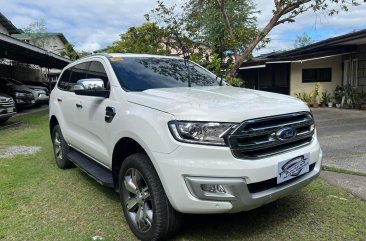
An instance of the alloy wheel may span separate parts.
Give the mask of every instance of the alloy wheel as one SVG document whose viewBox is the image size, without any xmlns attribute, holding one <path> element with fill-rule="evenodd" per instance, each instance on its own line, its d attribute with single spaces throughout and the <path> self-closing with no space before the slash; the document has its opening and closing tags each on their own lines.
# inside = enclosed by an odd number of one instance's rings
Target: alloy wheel
<svg viewBox="0 0 366 241">
<path fill-rule="evenodd" d="M 123 185 L 123 193 L 124 201 L 128 215 L 135 227 L 141 232 L 145 232 L 149 231 L 152 225 L 153 219 L 153 210 L 150 192 L 146 182 L 141 174 L 136 168 L 131 168 L 126 171 L 122 185 Z"/>
<path fill-rule="evenodd" d="M 60 134 L 56 131 L 55 133 L 54 142 L 54 146 L 55 154 L 57 159 L 62 159 L 62 153 L 61 138 Z"/>
</svg>

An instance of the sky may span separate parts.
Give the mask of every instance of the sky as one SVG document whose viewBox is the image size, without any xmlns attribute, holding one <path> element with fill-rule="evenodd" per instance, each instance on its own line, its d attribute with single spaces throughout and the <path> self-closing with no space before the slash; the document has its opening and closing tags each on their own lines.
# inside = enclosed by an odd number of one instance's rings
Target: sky
<svg viewBox="0 0 366 241">
<path fill-rule="evenodd" d="M 89 52 L 104 48 L 118 39 L 120 34 L 126 31 L 129 27 L 139 25 L 145 22 L 144 15 L 156 6 L 156 0 L 41 0 L 0 0 L 1 11 L 17 28 L 25 28 L 31 23 L 41 19 L 45 20 L 46 25 L 48 32 L 62 32 L 65 36 L 75 47 L 79 51 L 84 50 Z M 270 34 L 271 42 L 265 48 L 255 52 L 255 55 L 281 50 L 289 49 L 293 48 L 296 36 L 306 32 L 314 41 L 318 41 L 357 30 L 366 29 L 366 2 L 360 6 L 356 7 L 350 7 L 349 12 L 343 12 L 338 15 L 331 17 L 324 13 L 315 13 L 310 11 L 298 17 L 295 23 L 285 24 L 276 27 Z M 258 25 L 263 28 L 269 20 L 271 16 L 274 5 L 273 0 L 258 0 L 254 1 L 261 12 L 258 16 Z M 179 3 L 182 1 L 176 0 L 164 0 L 168 5 L 175 2 Z"/>
</svg>

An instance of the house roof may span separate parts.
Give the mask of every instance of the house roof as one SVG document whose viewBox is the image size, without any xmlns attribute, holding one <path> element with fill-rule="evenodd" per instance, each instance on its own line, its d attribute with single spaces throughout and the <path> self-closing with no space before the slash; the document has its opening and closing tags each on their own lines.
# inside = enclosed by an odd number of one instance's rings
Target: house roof
<svg viewBox="0 0 366 241">
<path fill-rule="evenodd" d="M 357 51 L 357 46 L 362 44 L 366 44 L 366 29 L 360 31 L 356 31 L 336 37 L 332 37 L 309 45 L 291 50 L 287 51 L 270 53 L 265 55 L 259 56 L 253 59 L 242 63 L 241 67 L 260 65 L 270 62 L 291 61 L 297 61 L 303 59 L 319 58 L 320 57 L 338 55 L 350 53 Z"/>
<path fill-rule="evenodd" d="M 50 37 L 54 36 L 58 36 L 65 45 L 70 43 L 68 41 L 62 33 L 19 33 L 17 34 L 12 34 L 11 36 L 20 40 L 23 40 L 36 39 Z"/>
<path fill-rule="evenodd" d="M 11 21 L 9 20 L 0 12 L 0 24 L 6 28 L 8 30 L 9 34 L 15 34 L 22 33 L 22 30 L 19 29 L 15 27 Z"/>
</svg>

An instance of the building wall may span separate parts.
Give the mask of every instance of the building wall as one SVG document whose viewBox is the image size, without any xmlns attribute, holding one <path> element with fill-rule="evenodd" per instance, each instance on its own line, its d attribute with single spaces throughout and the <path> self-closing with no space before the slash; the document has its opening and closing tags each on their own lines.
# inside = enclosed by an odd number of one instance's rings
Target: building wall
<svg viewBox="0 0 366 241">
<path fill-rule="evenodd" d="M 39 46 L 45 49 L 46 50 L 56 54 L 59 54 L 63 49 L 64 51 L 65 46 L 61 39 L 57 36 L 47 36 L 47 37 L 39 39 L 35 39 L 30 41 L 31 44 Z"/>
<path fill-rule="evenodd" d="M 320 82 L 321 86 L 320 89 L 320 93 L 326 90 L 329 92 L 333 93 L 337 85 L 342 85 L 342 72 L 343 74 L 342 65 L 342 56 L 336 56 L 330 58 L 320 59 L 311 61 L 307 61 L 302 63 L 291 63 L 290 86 L 290 95 L 294 95 L 296 93 L 309 93 L 315 89 L 315 83 L 302 83 L 302 68 L 332 68 L 332 82 Z"/>
<path fill-rule="evenodd" d="M 0 23 L 0 33 L 2 33 L 8 35 L 9 35 L 9 33 L 7 29 L 2 25 Z"/>
</svg>

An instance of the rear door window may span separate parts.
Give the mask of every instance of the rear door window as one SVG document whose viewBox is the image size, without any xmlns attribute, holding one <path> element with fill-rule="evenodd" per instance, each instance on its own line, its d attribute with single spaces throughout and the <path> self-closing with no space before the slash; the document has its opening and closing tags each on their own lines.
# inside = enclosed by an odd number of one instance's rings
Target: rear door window
<svg viewBox="0 0 366 241">
<path fill-rule="evenodd" d="M 74 87 L 78 80 L 85 79 L 87 78 L 87 73 L 90 62 L 85 62 L 74 66 L 72 69 L 70 79 L 67 86 L 67 91 L 74 92 Z"/>
<path fill-rule="evenodd" d="M 62 74 L 57 85 L 58 88 L 62 90 L 66 90 L 66 87 L 69 80 L 71 71 L 70 69 L 66 69 Z"/>
</svg>

